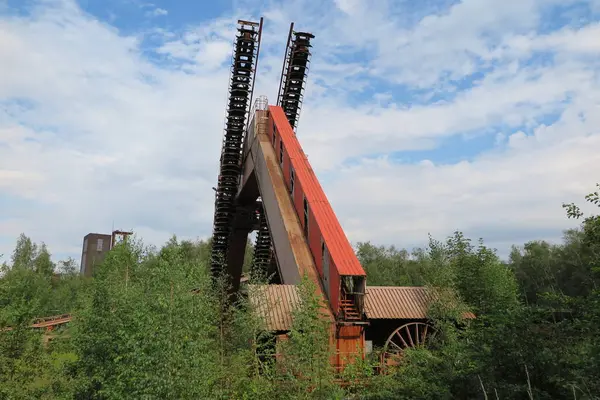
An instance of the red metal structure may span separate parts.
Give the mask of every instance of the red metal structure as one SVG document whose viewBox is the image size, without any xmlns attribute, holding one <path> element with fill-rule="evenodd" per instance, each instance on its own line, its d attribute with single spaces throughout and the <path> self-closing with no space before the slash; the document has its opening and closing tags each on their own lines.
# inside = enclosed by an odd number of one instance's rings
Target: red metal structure
<svg viewBox="0 0 600 400">
<path fill-rule="evenodd" d="M 248 235 L 253 230 L 258 230 L 252 271 L 272 274 L 274 283 L 296 285 L 305 274 L 317 285 L 319 293 L 328 305 L 325 315 L 332 323 L 332 342 L 340 353 L 361 354 L 364 346 L 364 321 L 363 310 L 366 275 L 343 231 L 296 137 L 294 129 L 298 122 L 309 62 L 312 34 L 304 32 L 295 32 L 291 23 L 284 59 L 277 105 L 268 106 L 266 97 L 259 98 L 251 112 L 247 115 L 252 93 L 262 29 L 262 20 L 258 23 L 240 21 L 234 47 L 226 127 L 221 158 L 221 170 L 216 191 L 211 271 L 215 277 L 224 275 L 228 278 L 234 293 L 239 289 L 244 253 Z M 339 366 L 345 362 L 338 358 L 333 362 Z"/>
<path fill-rule="evenodd" d="M 269 129 L 268 134 L 275 148 L 279 149 L 278 160 L 284 183 L 290 194 L 295 215 L 302 216 L 299 221 L 324 290 L 334 315 L 346 320 L 358 320 L 363 308 L 362 301 L 364 296 L 366 275 L 342 229 L 325 194 L 282 109 L 276 106 L 270 106 L 267 112 L 269 119 L 267 125 Z M 285 281 L 291 282 L 299 277 L 291 277 Z"/>
<path fill-rule="evenodd" d="M 251 275 L 271 276 L 270 285 L 277 285 L 279 290 L 266 290 L 269 305 L 273 299 L 285 303 L 276 313 L 263 309 L 267 327 L 284 340 L 288 319 L 284 314 L 293 308 L 295 287 L 305 275 L 316 285 L 318 294 L 324 301 L 323 317 L 331 322 L 331 343 L 336 351 L 332 363 L 339 372 L 354 356 L 363 357 L 367 348 L 375 344 L 384 348 L 382 361 L 389 365 L 384 354 L 396 354 L 406 347 L 422 345 L 433 330 L 426 322 L 428 297 L 423 287 L 412 290 L 396 290 L 401 288 L 373 288 L 370 304 L 367 294 L 366 276 L 296 136 L 295 129 L 298 124 L 310 59 L 312 34 L 294 31 L 292 22 L 288 37 L 276 105 L 269 105 L 266 97 L 260 96 L 250 110 L 260 46 L 263 19 L 258 22 L 240 21 L 233 51 L 229 97 L 218 184 L 216 189 L 211 270 L 215 278 L 225 276 L 230 282 L 232 295 L 239 291 L 245 250 L 249 233 L 256 230 L 257 236 Z M 407 309 L 406 304 L 412 312 L 397 312 Z"/>
<path fill-rule="evenodd" d="M 239 207 L 250 205 L 260 196 L 271 236 L 278 283 L 290 285 L 298 284 L 303 275 L 307 275 L 317 285 L 319 292 L 328 306 L 324 313 L 331 322 L 332 343 L 335 347 L 337 356 L 334 364 L 341 369 L 345 363 L 344 356 L 362 355 L 364 346 L 364 330 L 366 323 L 363 317 L 365 282 L 366 275 L 343 231 L 300 145 L 282 108 L 277 105 L 255 109 L 244 147 L 244 165 L 238 200 Z M 245 243 L 248 234 L 237 229 L 232 244 Z M 240 266 L 229 264 L 238 271 Z"/>
</svg>

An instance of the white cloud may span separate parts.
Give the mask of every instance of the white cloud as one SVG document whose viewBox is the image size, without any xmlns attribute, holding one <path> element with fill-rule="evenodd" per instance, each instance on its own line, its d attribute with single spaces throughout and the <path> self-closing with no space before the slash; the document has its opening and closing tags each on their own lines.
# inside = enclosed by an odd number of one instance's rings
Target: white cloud
<svg viewBox="0 0 600 400">
<path fill-rule="evenodd" d="M 482 155 L 473 161 L 449 165 L 395 165 L 388 160 L 364 161 L 361 165 L 342 171 L 339 178 L 327 186 L 329 197 L 338 207 L 338 214 L 354 217 L 345 221 L 347 234 L 357 240 L 371 240 L 384 243 L 422 243 L 424 231 L 438 237 L 448 234 L 451 229 L 462 230 L 473 236 L 483 235 L 494 244 L 506 233 L 518 238 L 523 230 L 529 232 L 527 239 L 534 239 L 530 235 L 538 232 L 538 239 L 558 240 L 561 235 L 560 229 L 571 226 L 560 207 L 563 201 L 581 201 L 581 195 L 592 189 L 597 180 L 597 169 L 600 165 L 600 119 L 594 111 L 595 106 L 587 107 L 589 119 L 582 122 L 574 113 L 575 107 L 565 112 L 561 120 L 551 127 L 539 127 L 534 135 L 527 137 L 521 132 L 511 135 L 511 148 L 505 152 Z"/>
<path fill-rule="evenodd" d="M 121 36 L 110 26 L 104 25 L 77 10 L 60 8 L 42 8 L 31 18 L 3 18 L 1 27 L 3 42 L 13 43 L 10 47 L 2 46 L 0 58 L 11 61 L 2 65 L 0 75 L 7 78 L 0 86 L 0 93 L 4 99 L 27 98 L 34 104 L 33 108 L 14 114 L 4 113 L 0 119 L 2 139 L 9 138 L 8 146 L 0 146 L 0 180 L 3 192 L 35 198 L 44 208 L 30 210 L 19 230 L 3 231 L 2 235 L 15 237 L 22 230 L 48 242 L 54 252 L 68 252 L 88 231 L 109 230 L 113 219 L 118 226 L 137 227 L 147 223 L 165 239 L 173 232 L 196 236 L 192 225 L 210 227 L 212 194 L 210 186 L 216 173 L 214 154 L 218 154 L 224 102 L 214 101 L 226 94 L 227 71 L 217 71 L 209 76 L 193 75 L 158 68 L 143 59 L 136 39 Z M 18 140 L 15 132 L 25 132 L 36 141 Z M 207 228 L 200 228 L 203 235 Z"/>
<path fill-rule="evenodd" d="M 458 228 L 505 251 L 508 244 L 536 238 L 558 239 L 561 229 L 571 226 L 559 206 L 564 201 L 578 201 L 594 185 L 600 161 L 600 85 L 596 58 L 598 22 L 591 22 L 581 28 L 567 27 L 542 34 L 536 33 L 542 9 L 553 3 L 535 0 L 500 2 L 467 0 L 407 23 L 393 2 L 338 1 L 318 7 L 303 0 L 271 5 L 267 12 L 256 94 L 267 94 L 274 103 L 289 21 L 296 20 L 296 29 L 315 32 L 313 60 L 298 134 L 350 239 L 409 246 L 425 244 L 427 231 L 441 237 Z M 133 229 L 148 242 L 159 244 L 174 233 L 184 237 L 209 236 L 212 225 L 213 197 L 223 126 L 234 23 L 240 15 L 253 15 L 258 3 L 180 33 L 155 29 L 166 40 L 156 51 L 168 60 L 158 65 L 145 57 L 138 36 L 127 36 L 66 2 L 41 3 L 30 16 L 0 15 L 0 120 L 0 197 L 28 199 L 32 206 L 19 214 L 11 205 L 0 211 L 0 253 L 11 254 L 11 242 L 22 231 L 49 245 L 54 254 L 79 257 L 81 238 L 90 231 L 108 232 L 114 222 L 116 228 Z M 385 156 L 375 159 L 364 157 L 411 149 L 435 149 L 440 140 L 467 132 L 495 135 L 498 147 L 469 160 L 453 164 L 424 160 L 404 165 Z M 476 82 L 458 87 L 454 84 L 475 71 L 481 75 Z M 431 104 L 422 100 L 433 93 L 451 94 L 450 98 Z M 530 62 L 531 55 L 542 52 L 551 54 L 551 62 Z M 403 92 L 398 83 L 430 93 L 424 97 Z M 352 167 L 342 167 L 350 157 L 355 161 Z M 559 116 L 555 123 L 548 116 Z"/>
<path fill-rule="evenodd" d="M 335 5 L 342 11 L 347 14 L 356 14 L 365 9 L 365 3 L 361 0 L 335 0 Z"/>
<path fill-rule="evenodd" d="M 578 64 L 568 63 L 550 68 L 523 68 L 514 74 L 505 68 L 467 92 L 460 93 L 453 101 L 430 105 L 380 107 L 377 103 L 365 104 L 355 108 L 347 107 L 340 109 L 336 103 L 318 106 L 306 105 L 302 115 L 304 119 L 300 130 L 307 152 L 318 158 L 314 162 L 316 167 L 334 168 L 346 157 L 370 153 L 408 150 L 416 147 L 415 142 L 429 148 L 432 143 L 422 140 L 455 135 L 466 131 L 485 130 L 488 126 L 500 124 L 515 127 L 534 124 L 543 116 L 562 110 L 567 97 L 574 93 L 581 94 L 595 91 L 597 87 L 589 87 L 590 83 L 594 83 L 594 74 Z"/>
<path fill-rule="evenodd" d="M 160 8 L 155 8 L 155 9 L 147 13 L 148 16 L 153 16 L 155 17 L 168 15 L 168 11 L 164 9 Z"/>
</svg>

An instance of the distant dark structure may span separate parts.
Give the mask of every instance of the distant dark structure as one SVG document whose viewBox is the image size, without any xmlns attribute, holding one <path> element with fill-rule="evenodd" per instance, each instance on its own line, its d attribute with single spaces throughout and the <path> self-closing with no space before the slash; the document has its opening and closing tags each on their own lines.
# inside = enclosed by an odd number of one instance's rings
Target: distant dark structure
<svg viewBox="0 0 600 400">
<path fill-rule="evenodd" d="M 81 262 L 80 273 L 86 276 L 92 276 L 95 266 L 101 263 L 109 250 L 113 248 L 118 241 L 126 241 L 127 237 L 133 233 L 116 230 L 109 234 L 90 233 L 84 237 Z"/>
<path fill-rule="evenodd" d="M 84 237 L 81 262 L 80 273 L 86 276 L 91 276 L 93 273 L 94 266 L 102 262 L 106 254 L 111 249 L 111 244 L 112 236 L 109 234 L 90 233 Z"/>
</svg>

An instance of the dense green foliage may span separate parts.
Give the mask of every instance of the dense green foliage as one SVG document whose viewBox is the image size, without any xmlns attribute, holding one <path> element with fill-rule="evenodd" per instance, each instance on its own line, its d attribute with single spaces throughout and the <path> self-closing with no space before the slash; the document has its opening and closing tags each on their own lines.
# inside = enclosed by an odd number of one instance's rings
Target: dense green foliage
<svg viewBox="0 0 600 400">
<path fill-rule="evenodd" d="M 429 310 L 440 339 L 430 348 L 409 349 L 398 368 L 385 375 L 374 375 L 375 356 L 366 358 L 344 371 L 342 387 L 329 364 L 328 327 L 318 316 L 319 302 L 310 281 L 300 284 L 301 306 L 296 312 L 290 338 L 275 348 L 243 298 L 236 307 L 225 307 L 226 286 L 210 284 L 208 272 L 209 243 L 171 240 L 160 249 L 148 248 L 133 240 L 112 250 L 91 279 L 78 274 L 72 259 L 54 265 L 45 244 L 37 245 L 21 234 L 9 263 L 3 263 L 0 280 L 0 399 L 120 399 L 124 398 L 297 399 L 319 398 L 408 399 L 496 398 L 503 399 L 600 399 L 600 216 L 584 216 L 575 204 L 563 205 L 569 217 L 582 219 L 580 228 L 566 232 L 561 245 L 535 241 L 513 248 L 507 261 L 503 261 L 480 241 L 475 244 L 458 232 L 443 242 L 430 239 L 428 247 L 411 252 L 359 242 L 356 251 L 368 275 L 368 285 L 426 285 L 437 291 L 440 299 Z M 34 318 L 71 312 L 73 321 L 48 334 L 28 327 Z M 600 205 L 598 192 L 585 197 L 592 204 Z M 476 313 L 476 320 L 461 319 L 466 310 Z M 273 352 L 277 351 L 282 362 L 273 363 Z"/>
</svg>

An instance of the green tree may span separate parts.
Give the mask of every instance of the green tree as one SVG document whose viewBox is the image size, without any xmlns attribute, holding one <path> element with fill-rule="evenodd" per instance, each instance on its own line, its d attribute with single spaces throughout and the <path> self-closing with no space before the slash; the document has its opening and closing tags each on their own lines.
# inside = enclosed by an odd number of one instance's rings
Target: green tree
<svg viewBox="0 0 600 400">
<path fill-rule="evenodd" d="M 34 317 L 47 315 L 52 308 L 52 287 L 48 278 L 29 269 L 13 268 L 6 273 L 0 281 L 0 326 L 6 326 L 25 325 L 29 324 Z"/>
<path fill-rule="evenodd" d="M 211 242 L 170 240 L 158 251 L 133 240 L 113 248 L 93 279 L 80 276 L 72 259 L 54 265 L 45 244 L 37 245 L 22 233 L 17 241 L 10 265 L 4 262 L 0 279 L 0 398 L 81 398 L 98 399 L 125 398 L 306 399 L 310 398 L 427 399 L 473 398 L 550 399 L 561 398 L 598 399 L 600 395 L 600 215 L 587 216 L 574 204 L 564 205 L 569 217 L 582 219 L 581 227 L 567 231 L 561 244 L 533 241 L 512 249 L 509 261 L 504 262 L 480 240 L 475 246 L 458 231 L 444 242 L 430 238 L 428 247 L 411 252 L 359 242 L 356 252 L 369 275 L 370 285 L 425 285 L 439 296 L 429 309 L 430 323 L 436 327 L 437 339 L 430 348 L 407 349 L 398 368 L 383 376 L 372 376 L 373 359 L 360 360 L 343 373 L 351 383 L 343 389 L 338 386 L 330 362 L 330 323 L 321 318 L 322 301 L 315 293 L 314 284 L 305 278 L 299 288 L 301 299 L 288 340 L 278 349 L 283 362 L 273 364 L 273 335 L 266 330 L 252 305 L 241 295 L 230 307 L 226 280 L 211 280 L 208 271 Z M 29 328 L 33 318 L 70 311 L 74 321 L 49 334 Z M 589 204 L 600 206 L 598 191 L 585 197 Z M 460 318 L 466 310 L 476 311 L 477 319 L 469 321 Z"/>
<path fill-rule="evenodd" d="M 54 273 L 55 265 L 51 260 L 51 255 L 48 250 L 46 245 L 43 243 L 39 247 L 33 260 L 33 267 L 36 272 L 43 275 L 50 276 Z"/>
<path fill-rule="evenodd" d="M 331 365 L 332 349 L 330 345 L 331 328 L 330 323 L 323 315 L 324 300 L 317 294 L 316 285 L 307 276 L 303 276 L 301 282 L 298 286 L 299 299 L 300 303 L 292 313 L 292 326 L 288 335 L 289 339 L 283 343 L 281 352 L 283 360 L 281 368 L 284 380 L 278 388 L 278 394 L 286 398 L 299 399 L 317 398 L 326 399 L 341 398 L 343 392 L 334 383 L 334 371 Z"/>
<path fill-rule="evenodd" d="M 359 242 L 356 246 L 356 253 L 358 258 L 366 272 L 369 278 L 369 284 L 373 286 L 384 285 L 418 286 L 424 284 L 423 277 L 422 265 L 418 262 L 409 258 L 409 253 L 405 250 L 398 250 L 393 246 L 387 247 L 381 246 L 377 247 L 369 242 Z"/>
<path fill-rule="evenodd" d="M 34 260 L 37 254 L 37 245 L 28 237 L 22 232 L 17 240 L 17 243 L 12 255 L 12 267 L 15 268 L 34 269 Z"/>
<path fill-rule="evenodd" d="M 223 300 L 222 293 L 210 281 L 206 264 L 201 261 L 202 250 L 187 242 L 179 243 L 173 237 L 159 252 L 150 252 L 132 241 L 127 245 L 118 246 L 110 252 L 93 280 L 90 303 L 78 316 L 74 334 L 77 351 L 80 356 L 78 364 L 81 379 L 85 382 L 79 395 L 105 399 L 130 397 L 141 398 L 246 398 L 252 382 L 250 371 L 252 363 L 248 332 L 242 329 L 245 323 L 242 312 L 220 306 Z"/>
<path fill-rule="evenodd" d="M 73 275 L 79 273 L 77 263 L 73 258 L 69 257 L 68 259 L 59 261 L 57 270 L 61 273 L 67 275 Z"/>
</svg>

